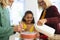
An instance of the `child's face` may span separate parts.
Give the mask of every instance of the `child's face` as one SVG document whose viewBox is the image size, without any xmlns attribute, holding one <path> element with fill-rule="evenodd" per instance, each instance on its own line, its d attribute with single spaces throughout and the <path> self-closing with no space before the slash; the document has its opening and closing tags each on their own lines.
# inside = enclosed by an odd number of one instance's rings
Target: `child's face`
<svg viewBox="0 0 60 40">
<path fill-rule="evenodd" d="M 28 13 L 25 17 L 26 23 L 30 24 L 31 23 L 33 19 L 33 15 Z"/>
</svg>

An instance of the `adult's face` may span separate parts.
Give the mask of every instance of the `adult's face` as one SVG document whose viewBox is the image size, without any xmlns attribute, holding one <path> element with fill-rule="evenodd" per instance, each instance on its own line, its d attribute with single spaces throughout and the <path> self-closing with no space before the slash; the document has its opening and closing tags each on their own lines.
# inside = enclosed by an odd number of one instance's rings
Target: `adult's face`
<svg viewBox="0 0 60 40">
<path fill-rule="evenodd" d="M 15 1 L 13 0 L 9 0 L 10 3 L 13 3 Z"/>
<path fill-rule="evenodd" d="M 46 2 L 45 4 L 44 0 L 38 0 L 38 5 L 42 7 L 43 8 L 47 7 L 46 6 Z"/>
<path fill-rule="evenodd" d="M 12 6 L 12 5 L 14 1 L 15 0 L 7 0 L 9 1 L 8 5 L 11 6 Z"/>
</svg>

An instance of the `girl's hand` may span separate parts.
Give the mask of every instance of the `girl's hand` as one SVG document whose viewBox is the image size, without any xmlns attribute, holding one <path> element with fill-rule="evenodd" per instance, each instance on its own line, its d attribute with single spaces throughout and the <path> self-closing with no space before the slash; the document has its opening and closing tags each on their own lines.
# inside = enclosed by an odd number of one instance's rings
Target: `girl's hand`
<svg viewBox="0 0 60 40">
<path fill-rule="evenodd" d="M 14 27 L 13 28 L 15 32 L 20 32 L 24 31 L 23 27 L 20 23 L 20 25 L 14 25 Z"/>
<path fill-rule="evenodd" d="M 13 30 L 16 32 L 18 32 L 18 26 L 16 25 L 14 25 Z"/>
</svg>

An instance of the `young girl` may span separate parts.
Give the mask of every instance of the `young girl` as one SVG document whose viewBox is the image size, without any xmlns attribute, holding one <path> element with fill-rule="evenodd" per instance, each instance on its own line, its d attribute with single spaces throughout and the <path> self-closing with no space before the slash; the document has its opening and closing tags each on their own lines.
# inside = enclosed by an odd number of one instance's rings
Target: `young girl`
<svg viewBox="0 0 60 40">
<path fill-rule="evenodd" d="M 21 31 L 25 30 L 23 31 L 27 31 L 31 32 L 35 31 L 34 25 L 35 21 L 34 20 L 33 13 L 30 11 L 26 11 L 21 23 L 20 22 L 20 27 L 24 29 Z"/>
<path fill-rule="evenodd" d="M 26 11 L 21 23 L 20 22 L 20 26 L 22 30 L 19 31 L 23 31 L 26 32 L 24 31 L 33 32 L 37 32 L 37 36 L 39 36 L 39 34 L 35 29 L 34 25 L 35 21 L 34 20 L 33 13 L 30 11 Z"/>
</svg>

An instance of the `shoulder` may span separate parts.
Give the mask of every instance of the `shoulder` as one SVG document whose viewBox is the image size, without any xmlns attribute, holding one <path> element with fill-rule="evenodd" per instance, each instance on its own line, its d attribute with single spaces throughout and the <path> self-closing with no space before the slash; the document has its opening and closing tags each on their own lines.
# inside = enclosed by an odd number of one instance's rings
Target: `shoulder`
<svg viewBox="0 0 60 40">
<path fill-rule="evenodd" d="M 54 6 L 50 6 L 50 8 L 57 8 L 57 7 L 53 5 Z"/>
<path fill-rule="evenodd" d="M 57 10 L 57 7 L 55 6 L 51 6 L 47 9 L 52 10 Z"/>
<path fill-rule="evenodd" d="M 47 8 L 47 11 L 52 12 L 58 12 L 58 10 L 56 6 L 49 6 L 51 7 Z"/>
</svg>

